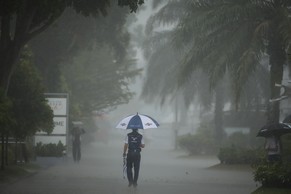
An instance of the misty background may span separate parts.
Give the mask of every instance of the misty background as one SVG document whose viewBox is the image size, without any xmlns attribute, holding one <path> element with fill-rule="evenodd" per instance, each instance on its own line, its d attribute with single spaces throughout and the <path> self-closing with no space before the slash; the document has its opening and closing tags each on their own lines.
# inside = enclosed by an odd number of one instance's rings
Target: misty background
<svg viewBox="0 0 291 194">
<path fill-rule="evenodd" d="M 252 165 L 266 165 L 266 154 L 263 148 L 265 138 L 257 137 L 258 130 L 266 124 L 282 122 L 290 113 L 290 94 L 277 85 L 282 84 L 289 87 L 290 45 L 290 1 L 219 1 L 161 0 L 73 1 L 49 1 L 25 4 L 30 1 L 9 3 L 3 1 L 0 7 L 0 82 L 1 168 L 10 164 L 27 163 L 32 160 L 49 168 L 35 177 L 18 183 L 17 187 L 7 189 L 15 193 L 26 188 L 28 193 L 33 186 L 41 194 L 43 183 L 50 179 L 52 184 L 64 190 L 74 188 L 81 192 L 88 186 L 93 194 L 97 181 L 99 190 L 114 193 L 128 193 L 121 178 L 122 156 L 124 139 L 129 130 L 116 129 L 117 123 L 126 116 L 138 113 L 149 115 L 159 122 L 160 128 L 138 131 L 144 135 L 146 147 L 142 153 L 141 181 L 145 186 L 141 188 L 140 193 L 176 193 L 182 190 L 186 194 L 198 188 L 202 194 L 204 188 L 210 193 L 219 187 L 222 193 L 232 193 L 238 190 L 242 193 L 253 191 L 257 187 L 256 183 L 266 179 L 262 176 L 254 180 Z M 65 133 L 66 142 L 45 145 L 36 141 L 35 134 L 41 132 L 44 137 L 55 138 L 54 129 L 56 124 L 52 110 L 47 103 L 46 94 L 65 94 L 68 98 L 68 120 Z M 72 130 L 77 122 L 86 132 L 82 135 L 82 159 L 80 164 L 72 162 Z M 283 148 L 282 153 L 284 160 L 290 161 L 291 138 L 287 135 L 282 137 Z M 80 180 L 80 188 L 75 187 Z M 118 185 L 114 189 L 111 184 Z"/>
</svg>

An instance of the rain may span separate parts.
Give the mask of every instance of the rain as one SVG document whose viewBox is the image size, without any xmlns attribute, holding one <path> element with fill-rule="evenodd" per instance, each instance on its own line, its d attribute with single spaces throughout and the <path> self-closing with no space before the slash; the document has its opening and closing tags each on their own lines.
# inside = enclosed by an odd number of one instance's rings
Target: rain
<svg viewBox="0 0 291 194">
<path fill-rule="evenodd" d="M 291 180 L 291 104 L 290 100 L 291 20 L 291 3 L 287 0 L 280 1 L 184 0 L 156 0 L 52 1 L 15 1 L 3 0 L 0 4 L 0 160 L 0 194 L 127 194 L 131 193 L 140 194 L 213 194 L 227 194 L 290 193 Z"/>
</svg>

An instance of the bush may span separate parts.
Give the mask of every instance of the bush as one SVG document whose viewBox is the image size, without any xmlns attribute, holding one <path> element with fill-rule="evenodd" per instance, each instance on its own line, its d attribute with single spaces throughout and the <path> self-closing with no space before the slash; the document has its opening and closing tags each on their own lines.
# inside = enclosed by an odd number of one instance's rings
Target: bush
<svg viewBox="0 0 291 194">
<path fill-rule="evenodd" d="M 237 151 L 233 145 L 232 147 L 230 147 L 220 148 L 218 155 L 218 159 L 220 160 L 220 163 L 227 164 L 233 164 L 237 163 L 237 157 L 238 159 L 237 152 Z"/>
<path fill-rule="evenodd" d="M 240 132 L 235 132 L 230 135 L 223 141 L 223 145 L 226 146 L 230 146 L 235 145 L 237 147 L 246 148 L 244 147 L 249 147 L 249 136 L 248 134 L 244 134 Z"/>
<path fill-rule="evenodd" d="M 291 151 L 291 135 L 289 134 L 290 135 L 285 135 L 281 136 L 282 144 L 282 151 L 281 155 L 282 159 L 282 162 L 278 163 L 273 163 L 275 164 L 268 163 L 266 159 L 260 163 L 255 166 L 254 176 L 254 180 L 261 183 L 263 187 L 275 187 L 279 188 L 283 187 L 287 187 L 291 188 L 291 159 L 290 155 Z"/>
<path fill-rule="evenodd" d="M 291 134 L 288 134 L 281 136 L 282 146 L 282 160 L 287 163 L 287 162 L 291 163 Z"/>
<path fill-rule="evenodd" d="M 15 145 L 11 146 L 10 144 L 8 147 L 8 151 L 7 155 L 8 159 L 8 164 L 14 163 L 15 161 Z M 0 146 L 0 156 L 2 156 L 2 143 Z"/>
<path fill-rule="evenodd" d="M 282 163 L 269 164 L 265 163 L 258 166 L 257 167 L 254 173 L 254 180 L 261 183 L 263 187 L 291 187 L 291 165 L 290 163 L 286 163 L 282 164 Z"/>
<path fill-rule="evenodd" d="M 232 145 L 233 146 L 220 148 L 218 155 L 218 159 L 219 159 L 221 163 L 226 164 L 252 164 L 252 165 L 261 163 L 262 160 L 264 160 L 264 152 L 262 149 L 258 149 L 242 148 Z"/>
<path fill-rule="evenodd" d="M 217 153 L 218 150 L 213 137 L 214 137 L 213 132 L 206 124 L 201 126 L 200 127 L 195 135 L 188 134 L 180 137 L 178 140 L 179 146 L 183 149 L 187 151 L 190 155 L 205 154 L 213 154 Z"/>
<path fill-rule="evenodd" d="M 63 145 L 61 141 L 60 140 L 58 144 L 51 144 L 53 143 L 47 144 L 42 144 L 41 142 L 37 143 L 35 148 L 36 154 L 37 156 L 48 157 L 61 157 L 63 154 L 64 149 L 65 151 L 65 146 Z"/>
</svg>

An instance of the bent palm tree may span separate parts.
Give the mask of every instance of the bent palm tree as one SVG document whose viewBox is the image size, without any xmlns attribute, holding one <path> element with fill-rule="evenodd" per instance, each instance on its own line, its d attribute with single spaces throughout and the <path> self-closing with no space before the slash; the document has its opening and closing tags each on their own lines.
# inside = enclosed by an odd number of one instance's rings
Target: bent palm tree
<svg viewBox="0 0 291 194">
<path fill-rule="evenodd" d="M 257 14 L 253 5 L 243 5 L 238 5 L 224 14 L 224 9 L 230 5 L 221 5 L 217 4 L 217 6 L 199 3 L 191 1 L 171 1 L 148 20 L 148 29 L 147 34 L 152 36 L 155 27 L 161 24 L 170 24 L 174 26 L 166 33 L 159 32 L 149 38 L 151 39 L 146 43 L 151 45 L 146 57 L 149 58 L 149 66 L 143 94 L 151 99 L 155 97 L 163 100 L 172 93 L 182 86 L 179 92 L 183 91 L 185 101 L 188 105 L 192 103 L 195 96 L 201 96 L 199 101 L 200 103 L 208 99 L 208 107 L 213 99 L 209 92 L 209 80 L 216 94 L 215 117 L 216 135 L 221 137 L 221 129 L 222 122 L 220 117 L 223 106 L 227 101 L 222 102 L 219 94 L 221 94 L 216 82 L 223 79 L 224 74 L 232 75 L 232 83 L 236 96 L 234 104 L 238 104 L 241 110 L 252 111 L 261 111 L 262 105 L 268 101 L 269 90 L 266 86 L 269 82 L 269 73 L 267 68 L 259 63 L 265 51 L 265 40 L 257 37 L 263 34 L 262 27 L 249 24 L 246 20 L 244 25 L 242 25 L 243 21 L 248 19 L 246 16 L 253 18 Z M 240 23 L 232 18 L 236 13 L 236 9 L 240 10 L 245 9 L 250 9 L 245 13 L 240 15 L 237 19 Z M 181 49 L 178 51 L 172 48 L 172 42 Z M 180 75 L 175 72 L 180 70 Z M 211 78 L 207 81 L 207 75 Z M 209 16 L 218 17 L 214 19 Z M 222 20 L 223 25 L 218 19 Z M 237 34 L 231 34 L 237 31 Z M 171 40 L 174 36 L 174 42 Z"/>
<path fill-rule="evenodd" d="M 167 13 L 178 3 L 186 5 L 182 17 L 177 21 L 178 25 L 175 29 L 174 34 L 176 45 L 189 50 L 185 53 L 183 59 L 180 64 L 182 77 L 186 78 L 190 77 L 193 71 L 200 68 L 204 70 L 209 76 L 211 86 L 215 86 L 216 82 L 221 79 L 228 71 L 233 81 L 236 102 L 239 101 L 241 89 L 246 82 L 252 72 L 256 71 L 261 59 L 266 53 L 269 57 L 270 73 L 270 99 L 279 95 L 279 88 L 275 88 L 275 83 L 281 83 L 283 75 L 283 65 L 286 64 L 286 54 L 291 41 L 290 30 L 291 28 L 290 9 L 289 9 L 291 2 L 286 0 L 227 0 L 205 1 L 207 0 L 189 1 L 171 1 L 160 11 Z M 278 122 L 279 118 L 279 103 L 272 105 L 268 118 L 269 122 Z M 162 17 L 158 17 L 160 21 L 168 21 L 168 18 Z M 159 13 L 160 16 L 164 14 Z"/>
</svg>

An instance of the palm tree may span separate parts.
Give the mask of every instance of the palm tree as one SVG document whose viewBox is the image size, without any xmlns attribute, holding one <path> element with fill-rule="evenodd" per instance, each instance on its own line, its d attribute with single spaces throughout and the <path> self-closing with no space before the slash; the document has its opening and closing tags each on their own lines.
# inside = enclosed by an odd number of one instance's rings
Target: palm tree
<svg viewBox="0 0 291 194">
<path fill-rule="evenodd" d="M 290 8 L 291 2 L 287 0 L 219 0 L 213 1 L 201 0 L 193 1 L 189 0 L 185 1 L 178 0 L 176 1 L 171 1 L 163 7 L 156 17 L 157 21 L 162 22 L 168 22 L 169 18 L 165 16 L 178 5 L 184 5 L 182 17 L 176 20 L 177 25 L 174 29 L 174 41 L 179 48 L 187 48 L 182 61 L 180 61 L 181 74 L 184 81 L 188 79 L 196 69 L 203 69 L 209 76 L 211 88 L 215 86 L 217 81 L 221 79 L 227 72 L 232 78 L 235 97 L 235 101 L 239 102 L 240 95 L 243 87 L 249 78 L 251 73 L 257 71 L 261 60 L 264 55 L 268 55 L 270 68 L 270 99 L 279 95 L 279 88 L 275 88 L 275 83 L 282 83 L 283 67 L 287 62 L 286 58 L 291 39 L 291 35 L 290 31 L 291 27 Z M 268 119 L 269 122 L 279 122 L 279 103 L 272 105 Z"/>
<path fill-rule="evenodd" d="M 185 84 L 180 85 L 179 72 L 179 61 L 182 57 L 181 52 L 177 52 L 177 50 L 171 44 L 170 38 L 172 35 L 170 31 L 163 31 L 161 32 L 157 32 L 150 36 L 148 35 L 143 48 L 148 64 L 145 81 L 142 92 L 142 98 L 146 100 L 151 102 L 155 101 L 160 103 L 162 107 L 167 100 L 173 101 L 177 98 L 178 94 L 182 94 L 186 107 L 190 106 L 195 98 L 199 100 L 204 107 L 209 107 L 211 97 L 208 83 L 209 84 L 208 80 L 206 76 L 203 72 L 199 71 L 195 71 Z M 199 91 L 201 92 L 194 92 Z"/>
<path fill-rule="evenodd" d="M 195 29 L 188 29 L 186 23 L 184 26 L 184 32 L 180 29 L 184 18 L 185 19 L 193 20 L 189 13 L 184 11 L 189 9 L 191 2 L 179 1 L 172 1 L 166 5 L 156 14 L 149 19 L 147 27 L 148 40 L 146 41 L 146 58 L 149 58 L 149 66 L 147 72 L 147 77 L 143 92 L 144 97 L 149 99 L 158 98 L 163 103 L 165 98 L 169 96 L 179 89 L 179 92 L 183 93 L 184 99 L 188 107 L 194 100 L 196 95 L 200 102 L 209 107 L 211 103 L 214 99 L 211 93 L 215 94 L 215 114 L 216 136 L 222 138 L 222 116 L 221 112 L 225 103 L 231 99 L 223 100 L 223 91 L 227 90 L 225 86 L 226 81 L 221 79 L 226 72 L 234 77 L 239 74 L 233 74 L 235 70 L 231 71 L 227 67 L 223 67 L 223 62 L 227 63 L 228 56 L 215 48 L 209 51 L 211 56 L 207 56 L 206 51 L 201 50 L 201 54 L 199 49 L 206 46 L 197 36 L 194 43 L 190 34 L 194 34 Z M 265 67 L 261 65 L 256 65 L 257 71 L 249 71 L 248 77 L 236 92 L 240 92 L 240 99 L 237 97 L 235 104 L 239 104 L 240 109 L 253 110 L 255 106 L 257 111 L 261 108 L 260 104 L 265 103 L 268 90 L 265 86 L 269 81 L 263 78 L 268 77 L 268 73 Z M 170 24 L 174 26 L 170 30 L 161 32 L 154 32 L 154 26 L 161 24 Z M 195 61 L 195 57 L 203 54 L 207 57 L 204 61 L 202 56 Z M 235 88 L 241 82 L 233 82 L 232 86 Z M 173 48 L 173 43 L 180 48 L 179 50 Z M 260 58 L 256 57 L 251 60 L 258 62 Z M 220 84 L 214 83 L 219 80 L 225 84 Z M 212 93 L 208 88 L 216 89 Z M 235 57 L 231 56 L 233 61 L 235 61 Z M 234 64 L 229 64 L 230 67 L 235 66 Z M 201 29 L 200 36 L 204 33 Z M 203 37 L 206 42 L 208 37 Z M 172 37 L 174 37 L 175 42 L 172 41 Z M 176 29 L 174 24 L 178 24 Z M 182 64 L 182 74 L 180 69 Z M 193 44 L 197 42 L 202 44 Z M 208 74 L 210 79 L 206 78 Z M 234 49 L 235 45 L 230 50 Z"/>
<path fill-rule="evenodd" d="M 202 71 L 193 72 L 185 84 L 181 84 L 181 80 L 179 76 L 180 67 L 179 62 L 183 56 L 185 49 L 177 50 L 173 44 L 173 28 L 177 22 L 184 14 L 185 5 L 179 1 L 172 1 L 171 4 L 167 4 L 161 8 L 159 12 L 151 16 L 147 22 L 143 44 L 144 55 L 148 63 L 146 78 L 141 96 L 146 100 L 154 101 L 153 99 L 160 101 L 161 105 L 168 99 L 172 100 L 176 98 L 176 92 L 183 93 L 185 103 L 188 108 L 193 101 L 195 95 L 205 107 L 209 106 L 210 98 L 210 94 L 208 88 L 209 83 Z M 165 5 L 165 0 L 153 1 L 152 4 L 153 9 L 158 9 L 161 5 Z M 166 25 L 166 30 L 161 30 L 159 29 L 160 25 Z M 157 24 L 157 21 L 163 22 Z M 197 90 L 202 92 L 193 92 Z"/>
</svg>

